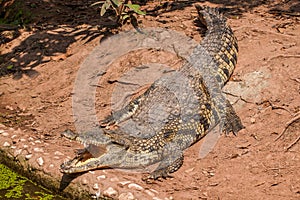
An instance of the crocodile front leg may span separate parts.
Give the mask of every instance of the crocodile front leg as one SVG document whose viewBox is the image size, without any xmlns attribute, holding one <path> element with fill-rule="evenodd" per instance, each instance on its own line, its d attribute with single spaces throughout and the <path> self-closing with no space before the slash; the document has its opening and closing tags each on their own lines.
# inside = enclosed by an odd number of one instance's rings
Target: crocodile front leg
<svg viewBox="0 0 300 200">
<path fill-rule="evenodd" d="M 182 166 L 184 158 L 185 157 L 181 154 L 180 156 L 176 157 L 175 157 L 172 155 L 168 156 L 168 157 L 163 159 L 160 163 L 158 167 L 151 173 L 147 177 L 143 178 L 143 180 L 150 183 L 152 179 L 153 180 L 156 180 L 160 178 L 164 178 L 165 179 L 169 177 L 173 177 L 170 174 L 175 172 L 176 171 Z"/>
</svg>

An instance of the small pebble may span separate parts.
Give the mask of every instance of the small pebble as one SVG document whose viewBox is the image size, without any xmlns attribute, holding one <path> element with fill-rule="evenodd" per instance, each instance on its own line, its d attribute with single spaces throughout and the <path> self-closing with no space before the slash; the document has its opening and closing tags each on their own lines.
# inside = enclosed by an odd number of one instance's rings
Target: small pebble
<svg viewBox="0 0 300 200">
<path fill-rule="evenodd" d="M 125 187 L 124 186 L 131 183 L 131 181 L 121 181 L 121 183 L 120 181 L 118 185 L 121 187 Z"/>
<path fill-rule="evenodd" d="M 15 149 L 14 156 L 15 157 L 16 157 L 21 154 L 22 150 L 23 149 L 17 149 L 16 151 Z"/>
<path fill-rule="evenodd" d="M 120 180 L 116 177 L 114 177 L 109 180 L 112 182 L 116 182 Z"/>
<path fill-rule="evenodd" d="M 37 148 L 37 147 L 33 149 L 35 152 L 44 152 L 43 149 L 39 148 Z"/>
<path fill-rule="evenodd" d="M 134 200 L 135 199 L 134 195 L 130 192 L 126 193 L 123 193 L 119 195 L 118 199 L 121 200 Z"/>
<path fill-rule="evenodd" d="M 141 190 L 140 191 L 145 189 L 143 187 L 139 185 L 134 183 L 130 183 L 128 186 L 129 189 Z"/>
<path fill-rule="evenodd" d="M 4 132 L 3 131 L 2 136 L 6 137 L 10 135 L 6 132 Z"/>
<path fill-rule="evenodd" d="M 3 146 L 5 147 L 9 147 L 11 145 L 7 142 L 4 142 Z"/>
<path fill-rule="evenodd" d="M 250 121 L 253 125 L 256 121 L 255 118 L 250 118 Z"/>
<path fill-rule="evenodd" d="M 26 156 L 25 154 L 25 159 L 29 160 L 32 156 L 32 154 L 27 154 Z"/>
<path fill-rule="evenodd" d="M 87 179 L 83 179 L 82 182 L 83 185 L 87 185 L 88 183 Z"/>
<path fill-rule="evenodd" d="M 64 154 L 58 151 L 55 151 L 54 154 L 55 155 L 59 156 L 63 156 Z"/>
<path fill-rule="evenodd" d="M 149 196 L 154 197 L 156 195 L 154 193 L 149 190 L 145 190 L 145 194 L 146 192 Z"/>
<path fill-rule="evenodd" d="M 105 179 L 107 177 L 104 175 L 99 175 L 98 177 L 97 175 L 97 180 Z"/>
<path fill-rule="evenodd" d="M 0 130 L 0 134 L 4 133 L 5 131 L 4 130 Z"/>
<path fill-rule="evenodd" d="M 14 146 L 9 147 L 12 149 L 16 149 L 18 147 Z"/>
<path fill-rule="evenodd" d="M 38 157 L 40 158 L 37 158 L 37 161 L 40 166 L 43 166 L 44 162 L 43 158 L 42 157 Z"/>
<path fill-rule="evenodd" d="M 115 198 L 118 196 L 118 192 L 114 189 L 111 187 L 109 187 L 109 188 L 103 191 L 103 195 L 108 197 Z"/>
<path fill-rule="evenodd" d="M 97 184 L 96 182 L 93 186 L 94 191 L 95 190 L 98 190 L 99 188 L 98 182 Z"/>
<path fill-rule="evenodd" d="M 161 200 L 163 199 L 156 197 L 151 198 L 154 200 Z"/>
</svg>

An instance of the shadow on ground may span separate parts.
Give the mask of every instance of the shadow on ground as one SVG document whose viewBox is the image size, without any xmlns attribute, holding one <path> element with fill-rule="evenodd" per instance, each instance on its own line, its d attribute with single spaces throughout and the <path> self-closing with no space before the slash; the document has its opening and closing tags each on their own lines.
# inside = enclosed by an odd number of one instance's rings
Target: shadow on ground
<svg viewBox="0 0 300 200">
<path fill-rule="evenodd" d="M 86 43 L 102 35 L 110 35 L 112 29 L 117 27 L 116 23 L 109 19 L 109 11 L 105 17 L 100 17 L 99 12 L 99 7 L 89 6 L 99 0 L 72 0 L 67 1 L 53 0 L 48 1 L 30 0 L 23 1 L 17 0 L 1 0 L 0 14 L 2 18 L 11 20 L 9 25 L 0 23 L 0 45 L 4 46 L 8 42 L 19 37 L 22 29 L 27 29 L 30 33 L 28 37 L 21 40 L 23 41 L 9 52 L 1 53 L 0 58 L 0 77 L 12 74 L 14 79 L 20 79 L 25 75 L 29 77 L 34 77 L 39 74 L 34 68 L 38 65 L 48 62 L 54 59 L 64 59 L 60 56 L 70 56 L 67 51 L 69 46 L 78 40 L 78 37 Z M 147 14 L 151 16 L 155 16 L 176 10 L 182 10 L 186 7 L 192 6 L 195 3 L 210 3 L 215 4 L 220 7 L 230 16 L 238 16 L 259 6 L 263 5 L 267 5 L 270 13 L 277 15 L 300 16 L 300 3 L 296 0 L 287 0 L 279 4 L 274 5 L 271 0 L 247 0 L 243 1 L 231 0 L 220 0 L 200 1 L 193 0 L 191 1 L 163 1 L 152 9 L 147 10 Z M 133 1 L 145 6 L 147 1 Z"/>
<path fill-rule="evenodd" d="M 117 24 L 105 16 L 100 18 L 99 11 L 99 7 L 89 6 L 98 0 L 68 1 L 61 1 L 57 0 L 45 1 L 32 0 L 22 1 L 5 0 L 0 2 L 1 4 L 0 12 L 2 21 L 0 21 L 0 45 L 4 47 L 10 41 L 16 39 L 20 36 L 20 32 L 25 30 L 29 33 L 27 38 L 22 38 L 20 43 L 9 52 L 2 53 L 4 49 L 1 50 L 0 63 L 0 77 L 6 75 L 13 74 L 14 79 L 20 79 L 24 74 L 30 77 L 34 77 L 39 74 L 34 68 L 38 65 L 51 61 L 56 56 L 59 61 L 59 55 L 65 54 L 68 57 L 68 47 L 78 40 L 83 40 L 85 44 L 102 35 L 109 35 L 111 28 L 117 27 Z"/>
</svg>

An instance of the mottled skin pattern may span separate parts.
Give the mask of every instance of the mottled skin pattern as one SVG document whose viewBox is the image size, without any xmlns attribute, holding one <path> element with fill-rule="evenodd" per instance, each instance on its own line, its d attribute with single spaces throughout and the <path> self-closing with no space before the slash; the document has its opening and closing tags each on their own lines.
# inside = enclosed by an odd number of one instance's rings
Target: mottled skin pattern
<svg viewBox="0 0 300 200">
<path fill-rule="evenodd" d="M 181 76 L 186 77 L 186 89 L 191 89 L 191 93 L 182 93 L 182 102 L 176 101 L 176 97 L 172 96 L 172 92 L 165 89 L 162 85 L 172 82 L 172 77 L 167 77 L 168 81 L 158 80 L 152 84 L 150 88 L 143 94 L 129 103 L 126 107 L 114 113 L 101 122 L 101 128 L 99 127 L 98 131 L 92 132 L 79 136 L 74 135 L 71 131 L 64 132 L 63 135 L 89 145 L 86 149 L 80 151 L 74 159 L 61 165 L 61 171 L 64 173 L 75 173 L 82 172 L 94 169 L 107 168 L 126 168 L 133 169 L 146 167 L 155 163 L 159 163 L 158 167 L 145 179 L 156 179 L 160 177 L 166 178 L 172 173 L 178 170 L 183 163 L 183 151 L 199 140 L 218 124 L 223 119 L 220 113 L 225 112 L 224 123 L 222 129 L 227 133 L 232 131 L 235 135 L 243 127 L 239 118 L 228 101 L 223 102 L 225 111 L 220 111 L 219 100 L 214 100 L 201 74 L 200 69 L 187 63 L 179 71 Z M 233 72 L 237 61 L 237 54 L 238 50 L 237 41 L 230 27 L 227 25 L 225 17 L 219 13 L 217 9 L 205 7 L 196 6 L 199 14 L 199 19 L 207 28 L 206 36 L 201 43 L 201 47 L 206 50 L 205 54 L 212 58 L 212 62 L 208 61 L 204 64 L 208 67 L 218 66 L 214 74 L 209 75 L 216 80 L 221 87 L 223 87 Z M 149 107 L 158 103 L 162 102 L 170 111 L 161 128 L 153 129 L 147 128 L 147 120 L 143 120 L 148 113 Z M 144 131 L 152 134 L 144 134 L 139 137 L 133 134 L 127 133 L 118 128 L 121 123 L 127 124 L 130 120 L 144 122 L 145 127 Z M 179 89 L 174 86 L 175 90 Z"/>
</svg>

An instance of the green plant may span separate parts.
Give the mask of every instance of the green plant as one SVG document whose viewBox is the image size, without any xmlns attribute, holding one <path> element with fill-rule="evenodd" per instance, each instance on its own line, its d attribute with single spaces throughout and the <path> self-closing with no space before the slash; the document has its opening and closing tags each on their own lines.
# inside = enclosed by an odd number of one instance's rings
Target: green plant
<svg viewBox="0 0 300 200">
<path fill-rule="evenodd" d="M 105 1 L 101 1 L 93 3 L 92 6 L 100 4 L 104 4 L 101 7 L 100 15 L 102 16 L 106 13 L 108 9 L 112 8 L 114 11 L 116 15 L 117 19 L 117 23 L 121 23 L 122 24 L 128 19 L 136 21 L 136 16 L 135 18 L 134 14 L 143 15 L 147 14 L 145 12 L 140 10 L 140 5 L 136 4 L 133 4 L 129 3 L 129 0 L 103 0 Z"/>
</svg>

